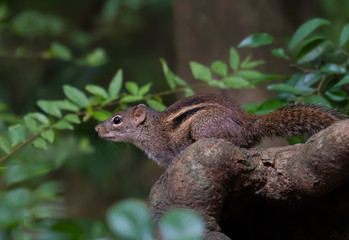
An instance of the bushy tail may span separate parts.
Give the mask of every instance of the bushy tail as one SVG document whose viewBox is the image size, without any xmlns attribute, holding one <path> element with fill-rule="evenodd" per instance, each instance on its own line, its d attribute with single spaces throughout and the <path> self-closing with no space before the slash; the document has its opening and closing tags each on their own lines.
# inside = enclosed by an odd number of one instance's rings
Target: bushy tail
<svg viewBox="0 0 349 240">
<path fill-rule="evenodd" d="M 262 136 L 279 136 L 283 137 L 307 134 L 311 135 L 316 133 L 326 128 L 337 121 L 349 118 L 336 112 L 328 108 L 322 106 L 299 104 L 294 104 L 283 107 L 268 114 L 261 116 L 257 121 L 260 128 L 262 132 L 261 133 Z"/>
</svg>

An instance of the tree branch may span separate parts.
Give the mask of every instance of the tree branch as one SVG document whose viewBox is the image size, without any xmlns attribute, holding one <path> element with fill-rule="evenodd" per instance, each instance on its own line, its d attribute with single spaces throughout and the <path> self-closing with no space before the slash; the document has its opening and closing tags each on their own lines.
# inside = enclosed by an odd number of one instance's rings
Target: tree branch
<svg viewBox="0 0 349 240">
<path fill-rule="evenodd" d="M 206 239 L 230 239 L 221 232 L 219 223 L 228 216 L 234 213 L 233 209 L 236 204 L 237 198 L 247 199 L 252 198 L 270 202 L 279 205 L 295 205 L 330 192 L 349 180 L 349 119 L 337 123 L 311 137 L 306 143 L 283 147 L 243 149 L 235 146 L 228 142 L 218 139 L 204 139 L 191 145 L 176 159 L 172 163 L 153 187 L 149 199 L 149 207 L 156 220 L 170 208 L 190 208 L 202 215 L 206 223 L 207 230 Z"/>
</svg>

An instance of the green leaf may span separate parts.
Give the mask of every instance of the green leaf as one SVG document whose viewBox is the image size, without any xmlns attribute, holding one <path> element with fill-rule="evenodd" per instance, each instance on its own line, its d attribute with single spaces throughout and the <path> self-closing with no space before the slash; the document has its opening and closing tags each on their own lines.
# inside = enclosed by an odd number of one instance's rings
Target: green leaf
<svg viewBox="0 0 349 240">
<path fill-rule="evenodd" d="M 244 69 L 254 68 L 262 64 L 265 64 L 265 61 L 261 60 L 256 60 L 258 61 L 252 61 L 245 63 L 244 62 L 241 64 L 241 68 Z"/>
<path fill-rule="evenodd" d="M 4 19 L 9 15 L 9 11 L 6 3 L 2 3 L 1 5 L 0 3 L 0 21 L 6 20 Z"/>
<path fill-rule="evenodd" d="M 341 102 L 347 100 L 348 98 L 347 94 L 342 90 L 330 89 L 332 90 L 329 90 L 325 91 L 325 95 L 330 99 L 333 101 L 337 102 Z"/>
<path fill-rule="evenodd" d="M 218 81 L 213 79 L 207 83 L 209 84 L 207 85 L 214 87 L 218 87 L 224 89 L 228 88 L 228 86 L 222 81 Z"/>
<path fill-rule="evenodd" d="M 222 80 L 224 84 L 228 87 L 240 89 L 241 88 L 250 87 L 250 83 L 245 79 L 241 77 L 229 76 L 227 77 L 226 77 Z"/>
<path fill-rule="evenodd" d="M 308 21 L 299 27 L 294 35 L 290 41 L 288 47 L 288 49 L 293 49 L 299 42 L 305 38 L 310 34 L 316 29 L 321 26 L 324 25 L 330 24 L 330 22 L 324 19 L 319 18 L 315 18 Z"/>
<path fill-rule="evenodd" d="M 237 72 L 233 75 L 239 77 L 241 77 L 247 79 L 255 79 L 260 77 L 263 75 L 259 72 L 254 70 L 241 70 Z"/>
<path fill-rule="evenodd" d="M 181 239 L 192 240 L 199 240 L 203 238 L 205 227 L 203 220 L 198 215 L 191 211 L 182 209 L 184 210 L 173 210 L 165 214 L 162 218 L 159 224 L 159 228 L 160 234 L 164 239 L 169 240 L 177 240 Z"/>
<path fill-rule="evenodd" d="M 230 66 L 233 70 L 233 71 L 237 71 L 239 65 L 240 59 L 239 55 L 235 48 L 233 47 L 231 47 L 230 50 L 229 60 Z M 225 74 L 224 76 L 226 76 Z"/>
<path fill-rule="evenodd" d="M 68 85 L 64 85 L 63 88 L 64 93 L 67 97 L 69 99 L 81 107 L 85 108 L 86 107 L 89 105 L 89 102 L 86 96 L 83 92 L 76 88 L 72 86 Z"/>
<path fill-rule="evenodd" d="M 311 61 L 318 57 L 325 51 L 327 46 L 329 42 L 325 40 L 321 39 L 318 39 L 308 44 L 302 48 L 299 52 L 297 56 L 297 63 L 299 64 L 303 64 L 307 62 Z"/>
<path fill-rule="evenodd" d="M 147 99 L 149 100 L 146 100 L 147 105 L 151 108 L 157 111 L 162 111 L 166 109 L 166 106 L 161 103 L 158 101 L 151 99 Z"/>
<path fill-rule="evenodd" d="M 244 104 L 242 107 L 244 110 L 248 112 L 248 114 L 254 114 L 260 106 L 262 104 L 258 103 L 253 103 L 249 104 Z"/>
<path fill-rule="evenodd" d="M 345 84 L 349 84 L 349 74 L 346 75 L 338 82 L 333 86 L 333 88 L 337 88 Z"/>
<path fill-rule="evenodd" d="M 68 114 L 64 116 L 64 119 L 70 122 L 78 124 L 82 122 L 80 121 L 79 117 L 75 114 Z"/>
<path fill-rule="evenodd" d="M 97 48 L 88 55 L 83 62 L 90 66 L 99 66 L 104 64 L 107 62 L 107 58 L 106 55 L 105 50 L 101 48 Z"/>
<path fill-rule="evenodd" d="M 149 93 L 150 89 L 152 85 L 151 81 L 150 83 L 149 83 L 145 85 L 140 88 L 138 94 L 142 96 L 143 96 L 148 93 Z"/>
<path fill-rule="evenodd" d="M 281 79 L 285 79 L 289 77 L 285 75 L 269 74 L 264 74 L 262 75 L 258 78 L 251 81 L 251 85 L 253 85 L 263 82 L 274 80 Z"/>
<path fill-rule="evenodd" d="M 133 95 L 138 95 L 138 90 L 139 90 L 138 86 L 135 82 L 129 81 L 127 82 L 126 82 L 125 86 L 128 91 Z"/>
<path fill-rule="evenodd" d="M 164 59 L 160 58 L 160 60 L 165 78 L 167 82 L 172 90 L 175 89 L 176 84 L 175 82 L 175 78 L 176 76 L 171 72 L 173 71 L 170 71 L 166 61 Z"/>
<path fill-rule="evenodd" d="M 74 129 L 73 125 L 72 125 L 68 122 L 64 120 L 62 120 L 58 121 L 55 125 L 55 128 L 60 129 L 67 129 L 72 130 Z"/>
<path fill-rule="evenodd" d="M 97 96 L 101 96 L 102 98 L 107 99 L 109 97 L 107 92 L 101 87 L 93 84 L 90 84 L 86 86 L 85 89 L 89 92 Z"/>
<path fill-rule="evenodd" d="M 25 116 L 24 119 L 25 126 L 27 127 L 30 132 L 35 133 L 39 130 L 37 124 L 36 120 L 35 120 L 32 118 L 28 116 Z"/>
<path fill-rule="evenodd" d="M 35 194 L 35 196 L 41 200 L 56 200 L 59 194 L 64 192 L 64 188 L 63 183 L 62 183 L 59 181 L 48 181 L 50 182 L 45 182 L 41 184 L 37 187 L 33 193 Z"/>
<path fill-rule="evenodd" d="M 348 42 L 349 38 L 349 23 L 348 23 L 343 27 L 340 37 L 340 39 L 339 43 L 340 47 L 342 47 Z"/>
<path fill-rule="evenodd" d="M 127 95 L 123 97 L 122 97 L 120 101 L 124 103 L 136 102 L 142 100 L 143 98 L 143 96 L 141 96 L 135 95 L 137 96 L 131 95 Z"/>
<path fill-rule="evenodd" d="M 41 133 L 41 137 L 45 139 L 51 143 L 53 143 L 55 135 L 54 136 L 54 131 L 51 129 L 47 129 L 49 130 L 44 131 Z"/>
<path fill-rule="evenodd" d="M 287 56 L 284 49 L 282 48 L 276 48 L 278 49 L 273 49 L 272 51 L 272 55 L 276 56 L 277 57 L 283 58 L 287 60 L 290 60 L 289 56 Z"/>
<path fill-rule="evenodd" d="M 345 74 L 346 72 L 346 68 L 341 66 L 337 64 L 332 63 L 328 63 L 324 65 L 319 69 L 323 72 L 330 74 Z"/>
<path fill-rule="evenodd" d="M 65 46 L 57 42 L 52 42 L 50 48 L 50 53 L 52 56 L 66 61 L 71 60 L 72 56 L 72 55 L 69 49 Z"/>
<path fill-rule="evenodd" d="M 306 103 L 313 104 L 322 105 L 326 106 L 331 107 L 331 106 L 330 102 L 323 97 L 318 95 L 308 95 L 310 96 L 306 96 L 303 98 L 301 100 L 302 103 Z"/>
<path fill-rule="evenodd" d="M 241 68 L 246 68 L 246 65 L 250 63 L 251 57 L 251 55 L 249 55 L 242 61 L 241 66 Z"/>
<path fill-rule="evenodd" d="M 195 62 L 191 61 L 193 62 L 190 62 L 190 67 L 193 75 L 195 79 L 203 80 L 204 81 L 209 82 L 212 78 L 211 72 L 209 68 L 199 63 Z"/>
<path fill-rule="evenodd" d="M 36 112 L 32 112 L 34 113 L 29 113 L 28 116 L 29 117 L 33 118 L 44 124 L 49 124 L 49 122 L 48 118 L 44 114 Z"/>
<path fill-rule="evenodd" d="M 120 202 L 112 206 L 107 212 L 107 222 L 112 232 L 118 237 L 124 239 L 131 239 L 152 240 L 154 239 L 153 232 L 152 220 L 145 204 L 137 200 L 129 199 Z"/>
<path fill-rule="evenodd" d="M 94 111 L 92 114 L 92 115 L 95 119 L 99 121 L 103 121 L 109 118 L 112 114 L 108 111 L 104 110 L 99 110 L 101 111 Z"/>
<path fill-rule="evenodd" d="M 61 118 L 62 116 L 60 109 L 59 110 L 58 104 L 52 101 L 43 100 L 39 100 L 37 103 L 38 106 L 45 112 L 56 117 Z"/>
<path fill-rule="evenodd" d="M 11 147 L 9 141 L 7 140 L 8 139 L 2 136 L 0 136 L 0 148 L 7 154 L 11 152 Z"/>
<path fill-rule="evenodd" d="M 282 83 L 278 83 L 280 84 L 273 84 L 268 86 L 267 89 L 270 90 L 275 90 L 290 93 L 298 95 L 305 93 L 304 91 L 299 90 L 296 88 L 290 85 Z"/>
<path fill-rule="evenodd" d="M 115 99 L 119 96 L 119 95 L 123 80 L 123 72 L 120 68 L 120 70 L 118 70 L 110 83 L 108 89 L 108 91 L 110 98 Z"/>
<path fill-rule="evenodd" d="M 22 36 L 23 37 L 32 39 L 36 37 L 43 36 L 57 36 L 63 33 L 65 29 L 64 21 L 60 18 L 56 16 L 42 13 L 37 11 L 29 10 L 25 10 L 17 14 L 15 14 L 13 18 L 9 27 L 13 32 Z"/>
<path fill-rule="evenodd" d="M 184 92 L 185 90 L 185 97 L 191 96 L 195 94 L 193 90 L 192 89 L 188 87 L 189 88 L 185 88 Z"/>
<path fill-rule="evenodd" d="M 184 86 L 188 86 L 188 84 L 183 80 L 179 77 L 175 75 L 173 76 L 175 76 L 174 81 L 177 85 Z"/>
<path fill-rule="evenodd" d="M 33 143 L 33 145 L 37 148 L 47 149 L 47 142 L 42 138 L 36 138 Z"/>
<path fill-rule="evenodd" d="M 66 110 L 74 112 L 78 112 L 80 108 L 76 104 L 69 100 L 65 99 L 65 100 L 54 101 L 54 102 L 57 106 L 59 109 Z"/>
<path fill-rule="evenodd" d="M 296 83 L 293 86 L 298 89 L 302 91 L 310 91 L 314 90 L 311 86 L 321 80 L 322 76 L 322 74 L 320 73 L 310 73 L 306 74 L 302 74 L 296 75 L 299 77 L 296 79 Z M 295 76 L 294 74 L 293 76 Z"/>
<path fill-rule="evenodd" d="M 226 76 L 228 72 L 228 68 L 226 64 L 224 62 L 220 61 L 214 61 L 211 65 L 211 67 L 212 71 L 213 71 L 218 74 L 222 76 Z"/>
<path fill-rule="evenodd" d="M 29 164 L 12 164 L 8 166 L 7 165 L 6 170 L 4 175 L 4 179 L 7 184 L 11 184 L 19 182 L 27 179 L 33 176 L 32 169 L 31 169 Z"/>
<path fill-rule="evenodd" d="M 243 40 L 239 43 L 238 48 L 245 47 L 253 47 L 251 48 L 258 47 L 264 45 L 271 44 L 273 41 L 273 36 L 269 35 L 271 34 L 263 33 L 256 33 L 249 36 Z"/>
<path fill-rule="evenodd" d="M 12 147 L 15 146 L 20 143 L 25 141 L 26 135 L 26 131 L 25 127 L 21 124 L 15 124 L 17 125 L 10 126 L 8 129 Z"/>
<path fill-rule="evenodd" d="M 27 205 L 31 202 L 31 193 L 28 189 L 24 188 L 17 188 L 9 190 L 8 191 L 5 195 L 3 200 L 8 204 L 5 205 L 9 205 L 16 208 L 18 208 L 23 207 Z"/>
<path fill-rule="evenodd" d="M 285 104 L 282 101 L 278 100 L 270 100 L 266 101 L 259 106 L 255 113 L 258 114 L 267 114 L 283 106 Z"/>
</svg>

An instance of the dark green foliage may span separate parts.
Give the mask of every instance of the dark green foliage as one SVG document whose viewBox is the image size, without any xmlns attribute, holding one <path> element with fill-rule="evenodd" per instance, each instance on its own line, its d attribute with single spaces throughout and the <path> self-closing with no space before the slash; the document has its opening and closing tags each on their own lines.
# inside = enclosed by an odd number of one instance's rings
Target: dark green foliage
<svg viewBox="0 0 349 240">
<path fill-rule="evenodd" d="M 40 99 L 36 101 L 38 108 L 19 117 L 13 114 L 4 102 L 0 104 L 0 174 L 2 178 L 0 192 L 0 236 L 6 239 L 115 239 L 111 233 L 123 239 L 154 239 L 154 227 L 144 204 L 134 200 L 124 201 L 110 208 L 107 213 L 108 228 L 106 224 L 98 221 L 87 222 L 70 219 L 62 219 L 65 215 L 65 205 L 62 195 L 66 183 L 48 180 L 48 175 L 58 170 L 69 160 L 70 166 L 76 164 L 74 154 L 88 158 L 95 151 L 95 147 L 86 136 L 78 136 L 78 129 L 88 126 L 92 132 L 96 122 L 91 120 L 103 121 L 116 111 L 144 101 L 152 108 L 159 111 L 164 111 L 163 96 L 183 91 L 186 96 L 193 95 L 196 87 L 207 86 L 222 88 L 252 88 L 263 82 L 271 82 L 267 88 L 278 92 L 276 99 L 243 106 L 249 113 L 264 114 L 274 110 L 288 102 L 299 102 L 328 105 L 348 113 L 348 96 L 343 87 L 349 83 L 348 61 L 349 24 L 344 25 L 341 32 L 334 40 L 318 30 L 331 27 L 331 23 L 324 19 L 313 19 L 300 26 L 289 42 L 272 50 L 271 54 L 279 58 L 295 70 L 288 76 L 259 72 L 258 67 L 263 64 L 268 64 L 263 60 L 252 60 L 251 54 L 243 58 L 238 49 L 245 47 L 255 48 L 273 44 L 273 37 L 265 33 L 252 34 L 235 47 L 227 49 L 228 62 L 213 59 L 209 67 L 194 61 L 189 63 L 194 78 L 198 80 L 197 84 L 191 85 L 173 73 L 164 59 L 159 59 L 169 90 L 152 92 L 158 87 L 148 77 L 124 81 L 123 70 L 118 70 L 111 78 L 110 83 L 103 87 L 92 83 L 72 83 L 65 79 L 73 67 L 84 67 L 95 73 L 99 67 L 108 63 L 107 53 L 93 41 L 93 35 L 73 27 L 59 16 L 32 10 L 25 10 L 13 15 L 6 4 L 0 4 L 0 38 L 4 33 L 28 40 L 45 38 L 49 39 L 49 43 L 37 49 L 22 45 L 14 46 L 9 49 L 0 44 L 0 56 L 18 59 L 36 59 L 58 61 L 65 69 L 61 75 L 55 77 L 59 78 L 60 87 L 54 90 L 62 96 L 60 100 Z M 158 229 L 166 239 L 200 239 L 203 231 L 203 221 L 190 211 L 180 210 L 164 216 Z M 143 8 L 149 8 L 154 12 L 165 5 L 167 1 L 154 0 L 150 1 L 119 1 L 107 0 L 102 7 L 99 21 L 111 21 L 119 15 L 126 29 L 141 28 L 141 21 L 131 15 Z M 104 181 L 104 172 L 109 165 L 99 164 L 100 168 L 93 173 L 95 181 Z M 294 143 L 305 140 L 293 137 L 289 142 Z M 120 13 L 120 8 L 126 8 L 129 15 Z M 95 166 L 86 161 L 86 168 L 95 168 Z M 65 130 L 75 130 L 73 138 Z M 119 161 L 117 166 L 121 168 L 124 163 Z M 282 79 L 282 83 L 272 81 Z M 126 181 L 122 182 L 128 189 Z"/>
</svg>

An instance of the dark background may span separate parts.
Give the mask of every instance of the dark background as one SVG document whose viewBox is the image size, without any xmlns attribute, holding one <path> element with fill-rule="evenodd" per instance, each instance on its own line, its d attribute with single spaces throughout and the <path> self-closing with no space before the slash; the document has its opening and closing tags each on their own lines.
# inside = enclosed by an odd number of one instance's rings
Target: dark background
<svg viewBox="0 0 349 240">
<path fill-rule="evenodd" d="M 229 46 L 236 46 L 244 37 L 257 32 L 268 32 L 276 38 L 274 47 L 284 46 L 299 25 L 312 18 L 319 17 L 330 20 L 334 27 L 328 30 L 330 35 L 338 36 L 343 25 L 349 21 L 349 0 L 267 0 L 263 1 L 251 0 L 122 0 L 78 0 L 74 1 L 60 0 L 1 0 L 0 4 L 6 4 L 9 10 L 5 19 L 1 20 L 0 43 L 0 101 L 6 103 L 13 114 L 20 116 L 28 112 L 39 110 L 35 102 L 39 99 L 63 99 L 64 95 L 61 87 L 66 83 L 82 89 L 87 84 L 92 83 L 106 87 L 117 70 L 121 68 L 124 72 L 124 79 L 137 82 L 142 85 L 148 82 L 153 82 L 152 92 L 155 93 L 168 88 L 161 69 L 159 58 L 165 58 L 173 71 L 188 82 L 194 82 L 188 63 L 191 59 L 207 65 L 216 60 L 228 61 Z M 126 197 L 146 198 L 151 187 L 163 170 L 130 144 L 113 144 L 100 139 L 94 131 L 97 121 L 91 120 L 86 123 L 78 126 L 74 132 L 61 132 L 54 144 L 55 150 L 48 150 L 47 155 L 55 159 L 59 152 L 64 152 L 61 162 L 61 167 L 50 174 L 49 178 L 62 180 L 65 190 L 64 195 L 68 218 L 104 219 L 106 209 L 113 203 Z M 108 60 L 105 64 L 95 67 L 78 65 L 71 62 L 56 60 L 44 60 L 39 57 L 23 58 L 13 55 L 19 47 L 24 47 L 36 53 L 46 50 L 54 40 L 69 47 L 75 56 L 82 56 L 87 52 L 99 47 L 104 49 Z M 57 17 L 62 25 L 62 30 L 54 33 L 19 32 L 14 26 L 16 18 L 28 11 L 35 11 Z M 267 64 L 259 68 L 263 72 L 285 74 L 290 71 L 287 65 L 270 55 L 270 47 L 256 49 L 245 48 L 241 52 L 244 57 L 251 53 L 254 58 L 267 60 Z M 236 99 L 242 104 L 262 101 L 274 97 L 267 94 L 262 86 L 256 90 L 232 90 L 200 89 L 196 92 L 214 92 L 228 95 Z M 170 104 L 179 96 L 171 95 L 164 98 L 166 106 Z M 246 215 L 240 215 L 244 219 L 254 216 L 253 209 Z M 257 214 L 265 214 L 265 209 Z M 274 213 L 275 209 L 268 211 Z"/>
</svg>

